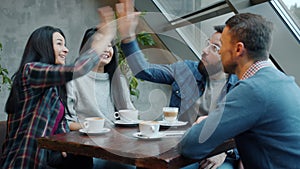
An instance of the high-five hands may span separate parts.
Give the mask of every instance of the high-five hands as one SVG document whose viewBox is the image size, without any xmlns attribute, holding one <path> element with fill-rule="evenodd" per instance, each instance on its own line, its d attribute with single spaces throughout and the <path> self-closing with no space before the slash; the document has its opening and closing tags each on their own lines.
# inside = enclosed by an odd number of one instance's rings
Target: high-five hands
<svg viewBox="0 0 300 169">
<path fill-rule="evenodd" d="M 118 29 L 120 36 L 121 39 L 123 43 L 127 43 L 135 39 L 135 31 L 138 24 L 138 20 L 139 18 L 140 12 L 135 12 L 134 9 L 134 5 L 132 0 L 120 0 L 120 3 L 116 4 L 116 10 L 118 19 L 117 20 L 118 25 Z"/>
<path fill-rule="evenodd" d="M 116 29 L 117 24 L 115 20 L 115 14 L 112 8 L 108 6 L 97 9 L 99 10 L 98 11 L 99 17 L 101 19 L 101 23 L 97 25 L 98 31 L 98 33 L 100 33 L 104 35 L 105 36 L 109 36 L 110 38 L 114 38 L 116 34 L 117 28 Z"/>
<path fill-rule="evenodd" d="M 101 21 L 97 26 L 98 30 L 94 35 L 92 41 L 92 49 L 98 53 L 100 55 L 102 54 L 106 47 L 114 38 L 116 34 L 117 30 L 117 24 L 120 37 L 123 43 L 127 43 L 135 39 L 135 31 L 138 24 L 138 17 L 140 14 L 140 12 L 135 12 L 134 9 L 134 4 L 132 0 L 120 0 L 120 3 L 117 3 L 116 6 L 117 20 L 115 20 L 115 14 L 112 8 L 108 6 L 100 8 L 98 10 L 99 17 Z"/>
<path fill-rule="evenodd" d="M 98 11 L 99 17 L 101 21 L 97 26 L 97 34 L 96 32 L 93 36 L 92 43 L 92 48 L 100 55 L 101 55 L 108 45 L 115 37 L 117 29 L 117 24 L 115 18 L 115 14 L 111 7 L 107 6 L 105 7 L 99 8 Z"/>
</svg>

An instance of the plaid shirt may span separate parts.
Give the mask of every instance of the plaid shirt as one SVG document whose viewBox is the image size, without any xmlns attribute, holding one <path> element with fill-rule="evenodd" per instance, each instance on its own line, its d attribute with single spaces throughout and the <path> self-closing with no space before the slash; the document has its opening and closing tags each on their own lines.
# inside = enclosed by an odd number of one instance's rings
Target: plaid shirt
<svg viewBox="0 0 300 169">
<path fill-rule="evenodd" d="M 47 150 L 41 149 L 37 146 L 37 138 L 51 135 L 51 132 L 53 128 L 60 109 L 60 100 L 58 86 L 63 85 L 67 82 L 75 78 L 82 76 L 88 72 L 98 63 L 99 59 L 98 55 L 94 52 L 89 52 L 87 55 L 83 56 L 73 65 L 51 65 L 37 62 L 31 63 L 27 63 L 24 67 L 21 79 L 21 83 L 18 89 L 19 97 L 20 102 L 15 104 L 19 109 L 19 111 L 13 114 L 8 114 L 7 127 L 7 133 L 6 140 L 3 147 L 3 155 L 0 160 L 3 160 L 2 168 L 9 169 L 16 168 L 21 169 L 30 169 L 45 168 L 47 159 Z M 70 131 L 64 118 L 59 124 L 55 133 L 62 133 Z"/>
<path fill-rule="evenodd" d="M 248 69 L 243 75 L 241 79 L 242 80 L 244 80 L 251 77 L 252 76 L 259 70 L 262 68 L 270 66 L 272 66 L 272 63 L 268 61 L 258 61 L 256 62 L 252 65 Z"/>
</svg>

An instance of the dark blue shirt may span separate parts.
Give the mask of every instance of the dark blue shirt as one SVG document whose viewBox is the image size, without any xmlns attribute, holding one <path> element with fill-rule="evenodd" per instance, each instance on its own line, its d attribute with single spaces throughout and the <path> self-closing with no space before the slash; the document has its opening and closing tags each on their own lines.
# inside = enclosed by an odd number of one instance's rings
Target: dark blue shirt
<svg viewBox="0 0 300 169">
<path fill-rule="evenodd" d="M 143 54 L 138 45 L 137 41 L 133 41 L 126 44 L 122 44 L 121 46 L 130 67 L 133 72 L 137 78 L 157 83 L 167 84 L 172 86 L 172 92 L 170 100 L 169 106 L 174 107 L 179 107 L 181 114 L 185 113 L 202 95 L 205 89 L 206 79 L 198 70 L 199 61 L 193 61 L 189 60 L 181 61 L 171 64 L 152 64 L 146 61 Z M 235 75 L 230 75 L 227 84 L 227 91 L 229 91 L 238 79 Z"/>
</svg>

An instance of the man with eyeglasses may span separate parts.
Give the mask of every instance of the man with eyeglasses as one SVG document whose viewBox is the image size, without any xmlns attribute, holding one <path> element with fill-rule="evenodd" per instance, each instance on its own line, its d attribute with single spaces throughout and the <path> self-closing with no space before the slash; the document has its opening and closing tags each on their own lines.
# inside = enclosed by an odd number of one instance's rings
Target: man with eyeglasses
<svg viewBox="0 0 300 169">
<path fill-rule="evenodd" d="M 221 94 L 225 84 L 227 93 L 238 79 L 235 75 L 228 75 L 224 73 L 219 53 L 221 43 L 220 42 L 221 34 L 224 26 L 215 26 L 214 28 L 216 32 L 206 41 L 206 46 L 202 51 L 202 57 L 200 61 L 195 61 L 187 60 L 178 62 L 171 64 L 152 64 L 147 62 L 136 41 L 136 40 L 127 41 L 128 39 L 123 40 L 121 47 L 126 56 L 126 58 L 131 69 L 137 78 L 157 83 L 168 84 L 172 86 L 172 91 L 169 106 L 174 107 L 180 107 L 180 112 L 179 119 L 183 121 L 189 121 L 191 125 L 198 117 L 208 115 L 208 112 L 216 107 L 217 101 Z M 216 168 L 222 164 L 226 156 L 225 154 L 221 154 L 215 158 L 210 158 L 202 161 L 201 165 L 205 168 L 208 166 L 213 166 Z M 233 158 L 226 159 L 232 161 L 224 163 L 224 169 L 235 168 L 238 158 L 237 151 L 231 151 L 231 155 Z"/>
<path fill-rule="evenodd" d="M 130 39 L 123 39 L 121 46 L 130 67 L 135 76 L 140 79 L 163 84 L 168 84 L 172 86 L 172 91 L 169 106 L 174 107 L 180 107 L 180 119 L 190 121 L 192 124 L 198 116 L 207 115 L 210 109 L 214 108 L 223 87 L 226 83 L 226 93 L 234 85 L 237 80 L 236 75 L 228 75 L 224 73 L 219 53 L 220 45 L 220 37 L 224 26 L 215 26 L 214 28 L 216 32 L 206 41 L 206 47 L 202 49 L 202 56 L 200 61 L 185 60 L 170 64 L 152 64 L 146 61 L 144 55 L 138 45 L 137 41 L 135 40 L 135 36 Z"/>
<path fill-rule="evenodd" d="M 172 91 L 169 106 L 180 108 L 179 120 L 185 121 L 189 121 L 191 126 L 199 116 L 207 115 L 210 110 L 215 109 L 217 101 L 221 95 L 225 95 L 237 81 L 237 77 L 234 75 L 228 75 L 224 73 L 219 52 L 221 44 L 220 39 L 224 26 L 215 26 L 215 31 L 207 42 L 207 44 L 203 51 L 202 57 L 200 61 L 195 61 L 187 60 L 181 61 L 171 64 L 152 64 L 146 61 L 143 53 L 136 42 L 135 30 L 138 23 L 138 17 L 139 13 L 134 12 L 133 5 L 129 0 L 125 2 L 125 6 L 116 6 L 117 8 L 119 31 L 122 42 L 121 47 L 126 57 L 128 63 L 132 71 L 137 78 L 152 82 L 171 85 Z M 222 164 L 225 158 L 226 154 L 224 153 L 215 157 L 208 159 L 202 161 L 200 168 L 216 168 Z M 228 169 L 234 168 L 231 162 L 225 162 L 221 167 Z"/>
</svg>

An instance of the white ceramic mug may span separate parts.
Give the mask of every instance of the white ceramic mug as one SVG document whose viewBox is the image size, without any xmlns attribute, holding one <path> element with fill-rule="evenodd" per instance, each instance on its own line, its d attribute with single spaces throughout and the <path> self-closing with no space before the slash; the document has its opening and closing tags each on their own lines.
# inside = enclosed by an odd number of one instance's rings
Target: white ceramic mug
<svg viewBox="0 0 300 169">
<path fill-rule="evenodd" d="M 156 121 L 143 121 L 139 123 L 139 129 L 141 134 L 148 137 L 155 136 L 159 133 L 160 124 Z"/>
<path fill-rule="evenodd" d="M 163 120 L 169 122 L 173 122 L 177 121 L 178 113 L 179 108 L 177 107 L 163 107 Z"/>
<path fill-rule="evenodd" d="M 104 128 L 104 124 L 105 120 L 104 118 L 96 117 L 88 117 L 90 118 L 85 118 L 85 120 L 83 124 L 84 129 L 87 131 L 98 131 Z"/>
<path fill-rule="evenodd" d="M 138 110 L 124 109 L 123 110 L 119 110 L 119 111 L 114 113 L 114 117 L 117 119 L 120 119 L 121 121 L 128 122 L 134 122 L 138 121 Z"/>
</svg>

